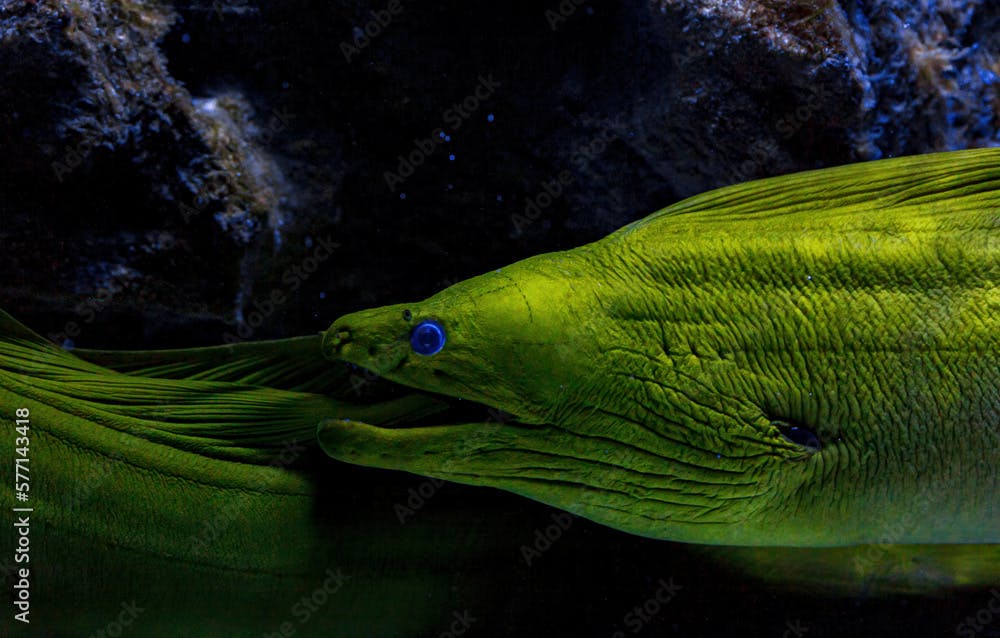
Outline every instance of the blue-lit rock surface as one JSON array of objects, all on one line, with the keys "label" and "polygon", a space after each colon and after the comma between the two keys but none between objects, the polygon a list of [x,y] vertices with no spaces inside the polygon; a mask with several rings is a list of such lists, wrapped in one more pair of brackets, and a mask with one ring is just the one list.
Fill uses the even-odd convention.
[{"label": "blue-lit rock surface", "polygon": [[84,326],[72,343],[102,345],[182,338],[191,343],[218,343],[229,333],[252,339],[320,330],[331,317],[358,307],[424,296],[444,285],[538,252],[575,246],[690,194],[755,177],[882,157],[999,143],[1000,6],[985,2],[762,2],[666,0],[655,2],[560,2],[482,7],[461,3],[423,5],[408,2],[268,3],[197,0],[157,9],[133,2],[47,3],[16,0],[0,5],[0,127],[4,248],[0,300],[45,333],[61,338],[69,322]]}]

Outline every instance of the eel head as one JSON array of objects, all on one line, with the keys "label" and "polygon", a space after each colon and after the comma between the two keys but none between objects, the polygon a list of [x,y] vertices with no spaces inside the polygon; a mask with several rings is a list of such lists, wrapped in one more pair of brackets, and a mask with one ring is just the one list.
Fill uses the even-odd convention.
[{"label": "eel head", "polygon": [[345,462],[404,471],[468,484],[493,486],[526,496],[626,531],[652,537],[715,543],[761,543],[769,532],[766,512],[783,493],[791,492],[801,481],[816,447],[793,440],[753,402],[725,396],[713,384],[713,371],[696,369],[699,363],[668,356],[654,327],[614,319],[630,297],[627,285],[605,270],[594,270],[595,256],[586,247],[569,252],[540,255],[452,286],[420,303],[393,305],[349,314],[335,321],[323,336],[324,356],[361,366],[391,381],[428,392],[489,406],[496,417],[476,423],[446,423],[408,427],[381,427],[349,420],[330,420],[321,425],[318,438],[328,454]]}]

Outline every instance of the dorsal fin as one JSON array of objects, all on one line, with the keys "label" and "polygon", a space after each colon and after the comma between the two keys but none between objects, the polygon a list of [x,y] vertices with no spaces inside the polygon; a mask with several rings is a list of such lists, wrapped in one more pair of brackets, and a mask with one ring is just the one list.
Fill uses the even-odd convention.
[{"label": "dorsal fin", "polygon": [[76,356],[104,367],[132,375],[154,378],[220,381],[308,392],[327,392],[343,383],[348,375],[347,369],[323,358],[320,350],[321,334],[311,336],[185,349],[128,351],[78,349],[73,351]]},{"label": "dorsal fin", "polygon": [[[334,367],[308,346],[319,344],[313,338],[293,339],[290,347],[279,342],[172,351],[125,353],[89,351],[94,361],[87,361],[51,344],[0,310],[0,385],[15,394],[73,414],[95,424],[204,455],[250,462],[265,462],[290,441],[313,442],[318,423],[325,418],[352,418],[389,424],[419,418],[443,409],[441,402],[419,394],[368,405],[349,402],[324,393],[284,389],[283,385],[302,387],[311,381],[301,380],[304,371],[326,383],[344,372],[324,376],[321,366]],[[129,373],[99,366],[95,361],[107,361]],[[254,371],[254,363],[265,366]]]},{"label": "dorsal fin", "polygon": [[903,157],[796,173],[731,185],[688,198],[620,229],[609,237],[629,235],[669,217],[672,223],[729,224],[739,221],[808,225],[823,224],[844,214],[880,224],[894,224],[896,219],[887,219],[885,213],[890,210],[934,218],[936,223],[947,223],[940,219],[943,214],[954,215],[962,214],[966,222],[974,220],[996,228],[1000,206],[1000,147]]}]

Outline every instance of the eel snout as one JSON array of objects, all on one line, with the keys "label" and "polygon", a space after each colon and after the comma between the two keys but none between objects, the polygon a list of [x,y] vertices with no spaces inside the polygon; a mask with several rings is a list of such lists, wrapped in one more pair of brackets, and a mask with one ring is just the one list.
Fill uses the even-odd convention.
[{"label": "eel snout", "polygon": [[379,308],[348,314],[335,321],[323,335],[322,344],[322,353],[326,358],[343,361],[367,368],[379,374],[384,374],[397,367],[404,361],[408,353],[409,337],[408,326],[401,318],[402,312],[391,306],[387,308]]}]

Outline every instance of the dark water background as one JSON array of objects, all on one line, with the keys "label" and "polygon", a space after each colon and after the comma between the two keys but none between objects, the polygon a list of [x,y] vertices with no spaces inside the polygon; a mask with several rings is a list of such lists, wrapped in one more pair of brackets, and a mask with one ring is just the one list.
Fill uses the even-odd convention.
[{"label": "dark water background", "polygon": [[[217,201],[198,205],[170,150],[178,141],[145,133],[111,150],[96,150],[82,166],[54,182],[47,164],[39,181],[7,179],[3,204],[4,280],[0,303],[41,333],[69,346],[129,348],[213,345],[232,335],[254,339],[314,333],[353,309],[420,299],[451,283],[538,253],[574,247],[695,192],[752,177],[934,148],[934,116],[914,108],[918,122],[878,122],[877,107],[858,114],[865,90],[853,96],[844,68],[815,76],[820,97],[811,102],[802,60],[778,51],[771,59],[753,47],[733,54],[733,41],[711,30],[681,45],[670,35],[713,27],[711,21],[661,24],[645,4],[598,2],[504,6],[400,0],[396,6],[284,2],[268,6],[203,2],[177,7],[179,17],[161,41],[170,74],[197,100],[229,96],[240,134],[252,147],[244,164],[260,171],[256,186],[279,216],[218,217]],[[487,566],[505,586],[486,600],[468,599],[456,577],[455,605],[477,618],[467,636],[737,636],[956,635],[959,624],[989,603],[990,591],[976,590],[931,597],[836,597],[784,590],[747,578],[679,545],[633,537],[576,518],[529,566],[522,553],[552,522],[553,509],[492,490],[446,484],[413,515],[425,518],[459,513],[485,528],[517,520],[508,548]],[[417,476],[355,468],[323,469],[330,462],[314,456],[307,463],[322,481],[350,486],[357,499],[387,491],[386,526],[398,525],[392,508],[425,482]],[[448,135],[401,181],[386,177],[440,128]],[[680,586],[675,596],[638,625],[625,616],[651,599],[664,581]],[[997,8],[989,3],[960,35],[967,46],[996,25]],[[720,51],[718,69],[698,54],[685,69],[685,50],[693,40]],[[877,14],[879,3],[845,4],[847,13]],[[464,115],[453,107],[477,92],[487,95]],[[710,72],[729,83],[694,86],[691,79]],[[679,108],[687,94],[711,96],[688,110]],[[779,135],[779,147],[761,141],[784,124],[792,133]],[[320,260],[314,250],[325,237],[337,247]],[[1000,617],[974,635],[1000,636]],[[484,566],[441,565],[460,574]],[[353,29],[367,27],[372,35],[359,39]],[[267,306],[274,289],[285,301]],[[787,58],[788,76],[773,75]],[[149,172],[150,157],[165,164]]]}]

